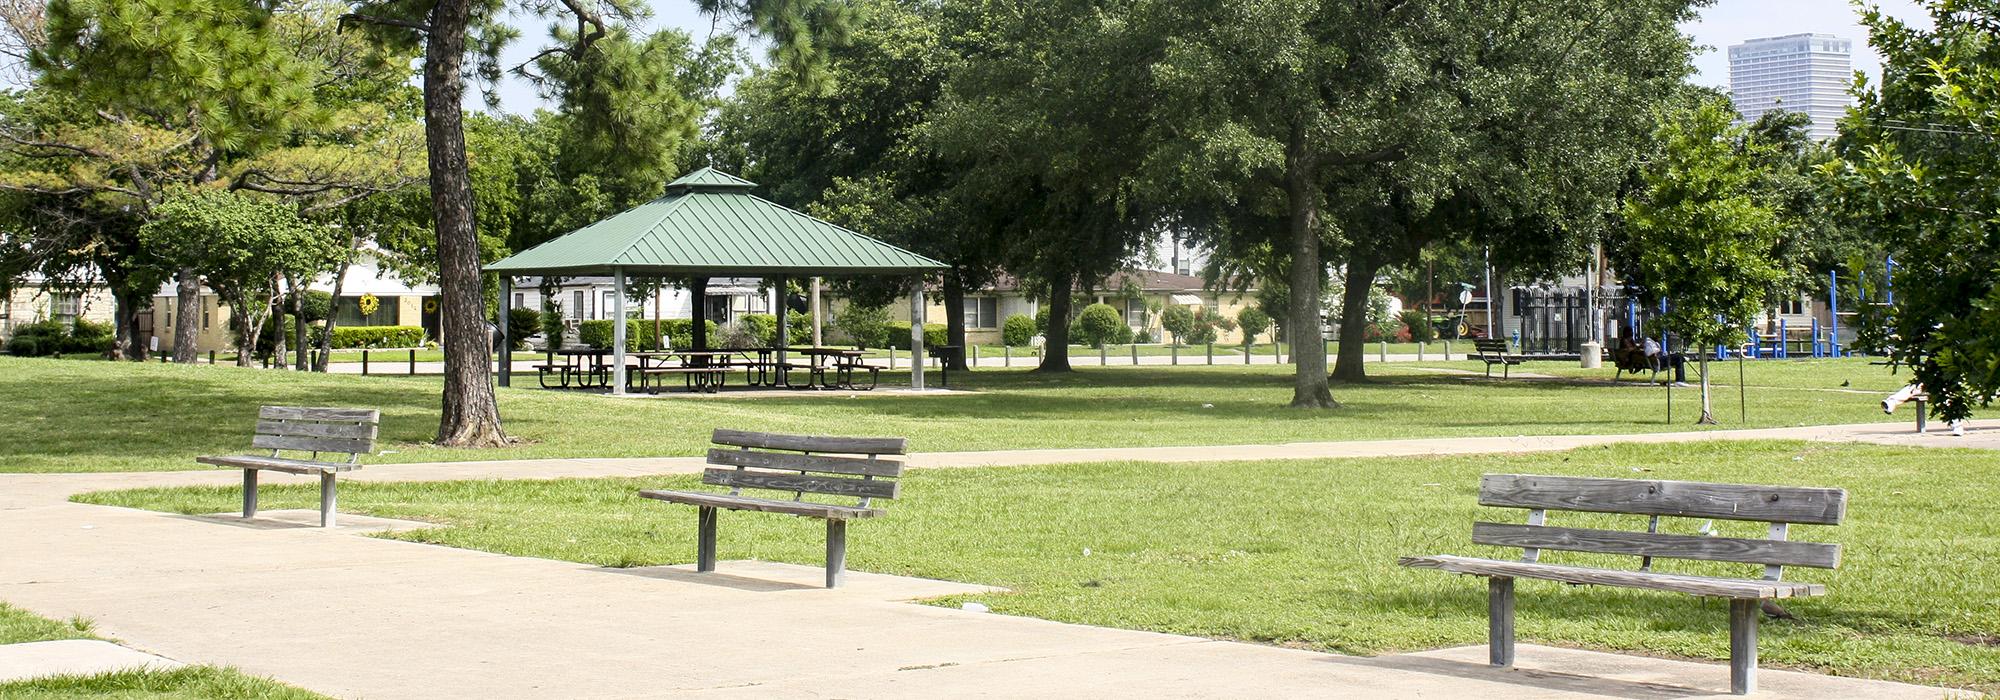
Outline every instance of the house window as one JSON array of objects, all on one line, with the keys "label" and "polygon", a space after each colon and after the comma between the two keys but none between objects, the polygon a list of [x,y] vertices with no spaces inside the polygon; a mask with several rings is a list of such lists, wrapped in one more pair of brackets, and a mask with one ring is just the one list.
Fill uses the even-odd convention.
[{"label": "house window", "polygon": [[589,318],[585,304],[584,291],[577,290],[572,292],[572,307],[569,311],[574,319],[585,319]]},{"label": "house window", "polygon": [[205,330],[209,328],[211,324],[211,314],[213,307],[213,300],[204,297],[202,300],[202,318],[201,327]]},{"label": "house window", "polygon": [[991,297],[970,297],[963,299],[962,310],[963,323],[966,328],[973,329],[988,329],[998,327],[997,318],[997,298]]},{"label": "house window", "polygon": [[513,295],[512,308],[524,308],[524,294],[518,292]]},{"label": "house window", "polygon": [[73,324],[80,313],[80,296],[72,293],[52,293],[52,308],[55,319],[65,325]]},{"label": "house window", "polygon": [[1146,328],[1148,316],[1147,303],[1143,298],[1133,298],[1125,300],[1127,324],[1135,328]]}]

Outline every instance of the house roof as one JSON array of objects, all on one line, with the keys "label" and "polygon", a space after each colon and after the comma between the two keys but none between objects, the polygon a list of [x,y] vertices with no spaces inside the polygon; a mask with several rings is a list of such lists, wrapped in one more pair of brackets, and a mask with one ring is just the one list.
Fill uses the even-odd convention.
[{"label": "house roof", "polygon": [[670,183],[661,197],[486,266],[485,270],[520,275],[608,275],[619,269],[635,275],[776,276],[916,275],[946,267],[942,263],[752,195],[756,184],[712,168],[701,168]]}]

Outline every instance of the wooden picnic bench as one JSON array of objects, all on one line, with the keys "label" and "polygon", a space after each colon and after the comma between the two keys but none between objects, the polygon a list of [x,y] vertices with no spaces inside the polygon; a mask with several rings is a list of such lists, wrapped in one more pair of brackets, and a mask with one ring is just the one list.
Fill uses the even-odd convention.
[{"label": "wooden picnic bench", "polygon": [[1475,358],[1485,363],[1486,375],[1490,379],[1491,368],[1496,364],[1503,366],[1503,378],[1508,378],[1510,366],[1522,364],[1524,358],[1520,355],[1511,353],[1507,341],[1503,339],[1474,339]]},{"label": "wooden picnic bench", "polygon": [[[824,519],[827,524],[825,586],[832,589],[841,583],[845,567],[847,520],[880,517],[885,511],[872,505],[873,499],[896,499],[904,464],[880,456],[906,454],[906,438],[826,437],[777,434],[718,429],[712,433],[712,443],[737,449],[710,448],[706,463],[720,467],[705,469],[702,482],[731,488],[728,493],[655,490],[640,491],[639,497],[698,506],[697,571],[710,572],[716,568],[717,509],[765,512]],[[802,500],[807,493],[857,498],[856,505],[822,503]],[[744,488],[792,492],[792,498],[782,500],[741,495]]]},{"label": "wooden picnic bench", "polygon": [[[267,470],[306,475],[318,475],[321,487],[321,527],[333,527],[335,523],[336,491],[335,474],[360,469],[359,455],[373,452],[379,421],[379,411],[372,409],[264,406],[260,408],[252,443],[253,448],[270,450],[270,455],[203,456],[196,458],[198,463],[243,470],[244,497],[242,514],[245,519],[256,517],[258,505],[258,472]],[[308,459],[281,457],[284,451],[311,453]],[[321,460],[321,454],[345,455],[345,461]]]},{"label": "wooden picnic bench", "polygon": [[[1474,522],[1472,540],[1476,544],[1523,548],[1523,557],[1516,561],[1442,555],[1400,558],[1399,565],[1488,577],[1490,663],[1495,666],[1511,666],[1514,658],[1514,579],[1521,578],[1655,590],[1730,599],[1731,689],[1736,694],[1755,692],[1758,615],[1764,600],[1824,595],[1824,585],[1782,581],[1782,566],[1837,567],[1841,545],[1787,540],[1789,524],[1838,525],[1844,517],[1847,493],[1842,489],[1505,474],[1483,475],[1477,501],[1484,506],[1530,509],[1526,525]],[[1768,522],[1767,539],[1660,533],[1661,516]],[[1646,532],[1547,526],[1548,510],[1643,515],[1650,517]],[[1654,560],[1663,558],[1764,565],[1762,579],[1741,579],[1652,572]],[[1641,557],[1637,571],[1542,563],[1539,555],[1544,549]]]}]

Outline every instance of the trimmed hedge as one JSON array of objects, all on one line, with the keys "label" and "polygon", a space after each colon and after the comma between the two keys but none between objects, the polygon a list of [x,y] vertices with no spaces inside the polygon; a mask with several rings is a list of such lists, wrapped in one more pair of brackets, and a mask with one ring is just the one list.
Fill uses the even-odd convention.
[{"label": "trimmed hedge", "polygon": [[[767,347],[776,345],[775,336],[776,316],[772,314],[753,314],[742,315],[738,320],[739,326],[754,339],[755,343]],[[807,313],[788,313],[787,322],[789,329],[787,345],[802,345],[810,343],[811,333],[811,316]]]},{"label": "trimmed hedge", "polygon": [[17,356],[44,356],[60,354],[99,354],[109,352],[114,342],[115,330],[111,325],[96,323],[79,318],[72,324],[67,325],[53,319],[19,326],[6,344],[7,352]]},{"label": "trimmed hedge", "polygon": [[[908,321],[892,321],[885,324],[885,328],[888,334],[886,345],[891,348],[910,351],[911,325]],[[927,346],[941,346],[948,345],[949,332],[945,324],[928,324],[924,325],[924,341]]]},{"label": "trimmed hedge", "polygon": [[1038,332],[1037,325],[1035,319],[1024,314],[1015,314],[1010,316],[1003,322],[1002,333],[1003,343],[1008,346],[1015,347],[1023,347],[1031,345],[1032,339]]},{"label": "trimmed hedge", "polygon": [[[591,320],[579,322],[578,340],[581,344],[600,350],[612,349],[615,329],[611,320]],[[653,321],[633,319],[627,321],[627,351],[659,351],[659,339],[652,334]],[[693,346],[692,319],[667,319],[659,321],[662,333],[668,336],[668,341],[674,349],[687,349]],[[704,321],[709,347],[720,347],[720,340],[717,325],[712,321]]]},{"label": "trimmed hedge", "polygon": [[338,349],[375,348],[411,348],[423,346],[426,338],[424,328],[417,326],[335,326],[330,347]]}]

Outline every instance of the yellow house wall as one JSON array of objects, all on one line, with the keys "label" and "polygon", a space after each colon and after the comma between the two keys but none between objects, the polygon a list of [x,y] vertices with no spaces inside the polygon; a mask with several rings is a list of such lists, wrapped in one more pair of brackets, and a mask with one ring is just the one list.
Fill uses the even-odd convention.
[{"label": "yellow house wall", "polygon": [[405,326],[422,326],[422,296],[407,295],[398,298],[397,319],[396,325]]}]

